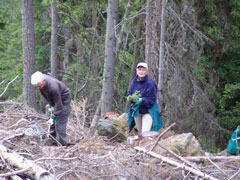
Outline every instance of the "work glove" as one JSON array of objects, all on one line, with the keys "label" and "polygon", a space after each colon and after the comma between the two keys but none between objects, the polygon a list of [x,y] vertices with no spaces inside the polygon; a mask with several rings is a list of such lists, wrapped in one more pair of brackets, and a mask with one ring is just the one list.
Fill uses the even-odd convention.
[{"label": "work glove", "polygon": [[47,122],[47,124],[50,125],[54,124],[56,117],[53,115],[52,114],[50,118]]},{"label": "work glove", "polygon": [[50,113],[53,112],[53,107],[49,102],[48,106],[48,110]]},{"label": "work glove", "polygon": [[135,102],[140,103],[142,102],[142,98],[137,98]]}]

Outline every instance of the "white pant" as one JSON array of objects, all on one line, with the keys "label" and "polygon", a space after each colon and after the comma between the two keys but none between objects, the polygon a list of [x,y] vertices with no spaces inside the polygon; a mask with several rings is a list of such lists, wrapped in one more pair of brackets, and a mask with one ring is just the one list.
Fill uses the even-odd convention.
[{"label": "white pant", "polygon": [[146,131],[151,131],[152,126],[152,122],[153,122],[152,118],[150,114],[139,114],[137,118],[134,118],[136,124],[137,130],[138,128],[138,133],[140,134]]}]

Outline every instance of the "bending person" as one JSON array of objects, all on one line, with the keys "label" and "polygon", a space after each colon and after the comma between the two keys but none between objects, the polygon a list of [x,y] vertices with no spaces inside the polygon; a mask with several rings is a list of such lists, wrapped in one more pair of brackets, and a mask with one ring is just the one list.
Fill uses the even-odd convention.
[{"label": "bending person", "polygon": [[31,75],[31,82],[35,87],[39,89],[44,98],[49,102],[50,106],[54,107],[50,120],[47,122],[52,125],[51,126],[51,135],[64,146],[68,145],[67,140],[67,134],[66,132],[68,119],[70,112],[70,104],[71,98],[70,89],[64,84],[58,80],[48,75],[42,74],[42,73],[38,71]]}]

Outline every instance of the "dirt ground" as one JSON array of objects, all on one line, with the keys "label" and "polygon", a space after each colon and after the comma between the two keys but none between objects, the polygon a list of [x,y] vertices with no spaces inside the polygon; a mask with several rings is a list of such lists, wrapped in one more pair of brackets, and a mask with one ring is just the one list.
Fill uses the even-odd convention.
[{"label": "dirt ground", "polygon": [[[0,144],[7,148],[9,153],[16,153],[24,158],[33,162],[53,175],[55,179],[68,180],[93,180],[91,179],[104,180],[160,180],[199,179],[239,180],[240,178],[240,160],[238,156],[226,158],[226,153],[221,153],[222,159],[208,159],[188,160],[185,162],[171,155],[163,155],[167,158],[174,161],[178,164],[192,168],[192,172],[186,168],[171,164],[163,160],[143,152],[138,151],[128,144],[127,141],[119,143],[105,137],[101,137],[96,134],[92,137],[87,136],[89,130],[86,126],[86,117],[78,114],[84,113],[81,110],[73,112],[69,119],[68,128],[68,134],[69,142],[74,144],[67,146],[59,146],[52,140],[46,136],[47,132],[47,127],[46,122],[49,116],[32,112],[26,112],[19,109],[17,105],[12,104],[1,108],[0,115]],[[7,175],[6,173],[19,171],[19,169],[14,166],[2,157],[0,158],[0,180],[13,179],[13,175]],[[15,174],[21,179],[34,179],[25,172]],[[191,163],[192,167],[185,163],[187,162]],[[210,154],[214,157],[218,155]],[[203,175],[197,173],[195,172],[201,172]],[[206,178],[208,176],[211,178]]]}]

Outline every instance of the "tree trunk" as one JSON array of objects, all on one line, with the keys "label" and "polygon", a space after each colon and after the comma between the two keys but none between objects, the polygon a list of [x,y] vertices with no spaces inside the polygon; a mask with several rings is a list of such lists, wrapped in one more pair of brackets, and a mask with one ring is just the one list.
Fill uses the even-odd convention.
[{"label": "tree trunk", "polygon": [[57,41],[57,20],[58,22],[57,17],[57,7],[56,7],[57,5],[56,0],[52,0],[51,10],[52,18],[51,16],[52,20],[51,33],[51,75],[56,78],[58,78],[57,73],[57,44],[58,46]]},{"label": "tree trunk", "polygon": [[149,66],[149,75],[152,76],[151,69],[151,49],[152,33],[152,0],[147,0],[146,17],[146,34],[145,39],[146,37],[145,52],[145,61]]},{"label": "tree trunk", "polygon": [[[140,53],[140,49],[139,46],[140,42],[138,41],[136,41],[134,45],[134,53],[132,63],[130,76],[129,83],[129,88],[131,83],[131,82],[136,75],[136,71],[137,61],[138,58]],[[141,37],[142,29],[142,17],[139,17],[138,20],[137,32],[136,39],[139,39]],[[125,107],[125,111],[127,112],[129,108],[130,104],[127,102],[126,101]]]},{"label": "tree trunk", "polygon": [[160,109],[162,109],[164,108],[163,101],[163,91],[164,81],[163,83],[164,77],[163,79],[164,71],[164,46],[165,28],[165,9],[166,5],[165,0],[162,0],[161,21],[161,32],[160,37],[159,54],[159,60],[158,73],[158,97]]},{"label": "tree trunk", "polygon": [[22,31],[23,51],[23,58],[24,70],[23,79],[24,89],[23,87],[24,104],[25,108],[36,108],[36,98],[35,89],[31,84],[31,75],[34,73],[35,69],[35,56],[34,35],[34,28],[33,7],[33,0],[22,0]]},{"label": "tree trunk", "polygon": [[118,9],[119,1],[117,0],[108,0],[107,21],[106,39],[105,42],[105,53],[104,66],[103,81],[103,85],[101,97],[101,114],[112,111],[113,95],[114,90],[113,85],[114,72],[115,68],[116,61],[115,59],[116,43],[115,30],[116,32],[115,26],[118,21]]},{"label": "tree trunk", "polygon": [[[121,28],[118,39],[117,38],[116,53],[116,62],[118,59],[120,50],[123,40],[126,40],[124,41],[127,42],[127,38],[124,37],[124,32],[126,32],[126,23],[123,23],[121,27]],[[116,93],[114,94],[117,94],[118,86],[122,70],[123,63],[120,59],[119,72],[117,75],[117,76],[115,84],[117,85],[115,85]],[[131,5],[132,1],[133,0],[129,0],[127,5],[123,20],[126,20],[129,16],[129,9]],[[125,52],[126,45],[126,42],[125,44],[123,50]]]}]

